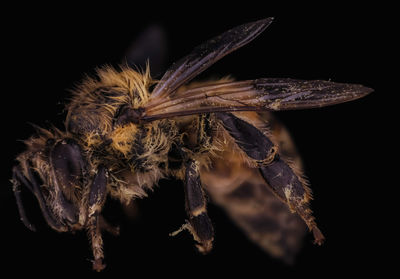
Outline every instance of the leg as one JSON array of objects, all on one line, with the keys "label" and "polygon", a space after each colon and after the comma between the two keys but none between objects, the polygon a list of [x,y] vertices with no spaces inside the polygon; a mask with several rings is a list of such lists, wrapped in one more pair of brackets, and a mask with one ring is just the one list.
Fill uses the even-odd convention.
[{"label": "leg", "polygon": [[237,145],[245,152],[248,157],[256,162],[259,168],[261,175],[277,196],[283,201],[287,203],[290,209],[298,214],[305,222],[314,235],[315,243],[322,244],[324,238],[317,226],[311,211],[308,206],[308,203],[311,198],[310,190],[309,190],[300,176],[296,174],[290,166],[284,161],[280,157],[274,144],[270,139],[254,126],[240,119],[229,113],[218,113],[217,116],[222,122],[223,126],[234,139]]},{"label": "leg", "polygon": [[[303,242],[303,238],[306,232],[306,226],[303,220],[296,214],[291,213],[286,203],[284,203],[271,191],[257,168],[253,168],[247,165],[245,160],[237,154],[232,146],[236,144],[232,138],[226,138],[218,152],[212,158],[211,168],[202,168],[200,173],[202,183],[213,202],[222,208],[235,223],[247,236],[251,240],[267,253],[274,257],[281,259],[287,263],[293,263],[297,254],[301,247]],[[258,124],[262,128],[263,119],[258,119],[256,114],[246,112],[246,115],[252,125]],[[282,146],[284,153],[288,149],[286,144]],[[280,152],[282,152],[280,144]]]},{"label": "leg", "polygon": [[190,160],[186,163],[185,184],[185,194],[186,210],[190,220],[179,230],[171,235],[175,235],[184,229],[189,230],[198,244],[196,246],[201,253],[207,253],[211,251],[213,238],[213,228],[206,211],[206,202],[200,180],[199,171],[197,164],[194,160]]},{"label": "leg", "polygon": [[97,271],[102,271],[105,267],[103,263],[104,256],[103,253],[103,240],[101,234],[101,218],[100,214],[106,198],[106,190],[107,182],[106,171],[103,166],[99,166],[97,173],[94,177],[89,195],[88,214],[89,217],[88,222],[88,230],[91,241],[93,254],[94,258],[93,263],[93,269]]}]

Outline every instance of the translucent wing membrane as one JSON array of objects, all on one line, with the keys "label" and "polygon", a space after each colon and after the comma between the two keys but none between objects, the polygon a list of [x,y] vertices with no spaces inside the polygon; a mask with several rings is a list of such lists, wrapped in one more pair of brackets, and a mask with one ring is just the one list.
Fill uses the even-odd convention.
[{"label": "translucent wing membrane", "polygon": [[169,68],[153,91],[151,97],[150,103],[156,102],[160,101],[160,97],[165,96],[173,92],[183,84],[189,81],[226,55],[250,42],[266,29],[274,18],[265,19],[245,24],[234,28],[214,38],[209,40],[195,48],[190,54],[177,61]]},{"label": "translucent wing membrane", "polygon": [[148,121],[170,117],[213,112],[246,111],[252,111],[267,110],[271,111],[282,110],[305,109],[326,106],[349,101],[360,98],[372,92],[372,89],[356,84],[335,83],[330,81],[316,80],[311,81],[290,79],[286,78],[282,79],[278,78],[264,78],[262,79],[234,82],[218,83],[190,89],[186,91],[176,92],[165,98],[162,103],[154,104],[149,103],[146,107],[143,119]]},{"label": "translucent wing membrane", "polygon": [[127,64],[134,69],[146,69],[147,62],[149,62],[151,66],[151,76],[156,78],[160,78],[162,73],[166,70],[167,52],[167,40],[166,35],[164,29],[160,26],[155,24],[147,27],[132,44],[128,49],[125,55],[124,59]]}]

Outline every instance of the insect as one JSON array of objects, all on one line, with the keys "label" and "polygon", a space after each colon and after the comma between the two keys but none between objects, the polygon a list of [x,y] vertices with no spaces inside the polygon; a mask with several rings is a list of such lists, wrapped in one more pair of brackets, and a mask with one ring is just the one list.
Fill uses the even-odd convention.
[{"label": "insect", "polygon": [[190,82],[198,75],[224,56],[250,42],[265,30],[274,19],[268,18],[236,27],[196,47],[191,53],[172,65],[158,81],[151,78],[149,65],[142,73],[124,65],[117,69],[108,66],[98,70],[96,77],[88,77],[76,88],[68,105],[64,129],[49,129],[37,128],[38,133],[25,141],[27,150],[17,156],[17,164],[13,169],[12,184],[21,220],[31,231],[36,229],[27,218],[21,196],[22,187],[29,189],[37,199],[43,216],[50,227],[58,232],[71,232],[87,229],[93,253],[93,269],[100,271],[104,268],[102,230],[118,233],[117,229],[108,224],[101,213],[108,195],[126,204],[135,199],[145,197],[161,178],[174,177],[184,182],[185,202],[188,220],[174,235],[186,229],[192,234],[199,252],[208,253],[213,247],[214,230],[206,209],[206,195],[210,195],[214,202],[222,206],[251,239],[274,256],[288,260],[295,254],[304,231],[303,221],[313,234],[317,244],[322,244],[324,237],[318,227],[310,209],[311,191],[301,171],[301,163],[286,129],[272,116],[271,111],[314,108],[355,100],[371,93],[372,89],[360,85],[318,80],[309,81],[284,78],[265,78],[243,81],[235,81],[228,78],[203,82]]}]

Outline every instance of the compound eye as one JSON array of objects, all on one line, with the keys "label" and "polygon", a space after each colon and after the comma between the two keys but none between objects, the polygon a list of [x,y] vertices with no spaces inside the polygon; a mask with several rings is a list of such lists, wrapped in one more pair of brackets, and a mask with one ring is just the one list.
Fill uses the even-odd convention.
[{"label": "compound eye", "polygon": [[57,180],[58,186],[61,190],[66,198],[70,201],[72,200],[75,193],[75,186],[81,184],[83,178],[84,166],[85,166],[80,146],[72,139],[65,139],[57,143],[56,144],[51,151],[50,154],[51,165],[54,171],[55,177],[53,178]]}]

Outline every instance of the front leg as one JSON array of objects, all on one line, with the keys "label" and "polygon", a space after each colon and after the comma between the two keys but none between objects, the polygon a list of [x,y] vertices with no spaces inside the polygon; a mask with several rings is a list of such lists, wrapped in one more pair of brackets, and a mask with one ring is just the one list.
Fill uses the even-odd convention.
[{"label": "front leg", "polygon": [[310,190],[305,184],[300,174],[298,174],[280,157],[276,146],[267,136],[254,126],[230,113],[218,113],[217,116],[222,123],[227,132],[233,137],[238,146],[251,160],[255,162],[259,169],[262,176],[273,191],[282,201],[286,203],[292,211],[297,213],[305,222],[314,235],[315,243],[320,244],[324,241],[324,237],[317,226],[311,210],[308,205],[311,195]]},{"label": "front leg", "polygon": [[186,168],[184,185],[185,193],[185,200],[186,210],[189,218],[188,222],[177,231],[170,235],[175,235],[185,229],[187,229],[193,236],[194,240],[198,243],[196,246],[201,253],[207,253],[211,251],[213,239],[213,228],[206,210],[206,201],[200,180],[199,167],[196,161],[190,159],[185,165]]},{"label": "front leg", "polygon": [[88,214],[88,222],[87,224],[89,237],[90,237],[94,259],[93,262],[93,269],[99,272],[105,268],[105,266],[103,263],[104,256],[103,251],[103,241],[101,233],[101,218],[100,214],[106,199],[106,195],[107,177],[106,170],[103,166],[99,166],[97,173],[94,178],[91,187],[89,195]]}]

